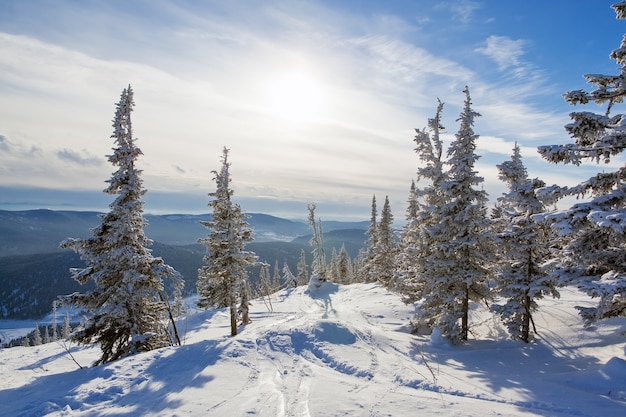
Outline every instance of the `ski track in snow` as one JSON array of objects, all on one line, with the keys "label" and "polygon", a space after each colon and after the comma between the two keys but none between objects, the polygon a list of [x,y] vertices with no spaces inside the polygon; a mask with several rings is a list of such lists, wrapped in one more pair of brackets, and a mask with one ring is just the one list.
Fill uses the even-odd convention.
[{"label": "ski track in snow", "polygon": [[[444,343],[432,343],[427,336],[409,335],[407,325],[413,309],[376,284],[338,285],[326,282],[320,289],[301,287],[272,294],[273,311],[268,311],[269,305],[258,299],[251,308],[252,323],[241,328],[239,336],[229,338],[229,316],[223,311],[204,312],[192,309],[186,321],[185,345],[141,354],[94,368],[78,369],[58,343],[28,348],[17,347],[0,351],[0,416],[102,416],[106,415],[315,417],[320,416],[432,416],[451,415],[476,416],[626,416],[626,362],[623,349],[626,319],[616,319],[591,329],[584,329],[573,307],[581,297],[572,290],[561,300],[541,300],[542,307],[535,316],[539,334],[535,343],[529,344],[507,340],[503,327],[479,306],[472,309],[473,339],[455,348]],[[99,349],[74,347],[70,349],[80,363],[87,365],[99,356]]]}]

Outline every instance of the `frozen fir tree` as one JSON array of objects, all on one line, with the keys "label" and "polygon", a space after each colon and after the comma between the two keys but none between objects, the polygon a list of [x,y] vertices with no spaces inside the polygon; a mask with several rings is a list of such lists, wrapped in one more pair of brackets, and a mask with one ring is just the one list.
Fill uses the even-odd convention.
[{"label": "frozen fir tree", "polygon": [[554,237],[546,223],[537,221],[535,216],[546,212],[546,207],[537,195],[537,189],[546,186],[542,180],[529,178],[521,157],[519,146],[516,143],[510,160],[498,165],[499,177],[508,186],[508,192],[498,199],[498,218],[503,226],[499,234],[500,242],[498,253],[500,272],[497,277],[495,290],[498,296],[503,299],[504,303],[492,304],[491,309],[503,319],[512,338],[530,342],[532,335],[532,314],[538,307],[536,300],[548,296],[558,297],[555,280],[541,267],[550,255],[550,247]]},{"label": "frozen fir tree", "polygon": [[282,276],[284,284],[290,287],[297,287],[298,283],[297,279],[293,274],[286,261],[285,261],[283,265],[282,273],[284,274]]},{"label": "frozen fir tree", "polygon": [[315,211],[316,207],[315,203],[309,203],[308,208],[308,222],[313,234],[309,242],[313,248],[312,253],[313,257],[312,266],[312,277],[315,276],[317,281],[326,281],[326,267],[327,269],[323,237],[322,222],[320,218],[317,222],[315,216]]},{"label": "frozen fir tree", "polygon": [[230,313],[231,337],[238,334],[238,317],[241,313],[241,320],[245,325],[249,322],[247,303],[249,299],[249,290],[247,269],[256,263],[256,256],[253,252],[245,250],[245,246],[253,240],[252,231],[240,206],[232,201],[233,191],[230,187],[230,180],[228,155],[229,151],[225,146],[221,159],[222,165],[220,172],[212,171],[216,185],[216,191],[208,194],[212,199],[207,205],[212,208],[212,220],[199,222],[210,230],[207,237],[198,240],[207,247],[207,254],[203,257],[205,265],[200,268],[197,282],[198,306],[202,308],[228,308]]},{"label": "frozen fir tree", "polygon": [[297,279],[298,285],[306,285],[309,280],[308,272],[308,268],[306,260],[306,254],[304,249],[301,249],[300,257],[297,266]]},{"label": "frozen fir tree", "polygon": [[71,334],[71,329],[69,313],[66,312],[65,316],[64,314],[64,319],[62,328],[61,333],[61,338],[65,340],[69,338]]},{"label": "frozen fir tree", "polygon": [[263,262],[260,266],[259,274],[258,291],[260,296],[267,296],[272,294],[272,288],[270,275],[269,270],[269,264]]},{"label": "frozen fir tree", "polygon": [[395,261],[394,278],[397,289],[404,300],[406,297],[408,303],[414,303],[413,294],[409,297],[407,293],[409,288],[408,284],[413,281],[414,275],[414,265],[417,255],[414,251],[420,238],[418,233],[419,229],[417,223],[419,208],[419,203],[415,181],[412,179],[409,193],[408,204],[406,212],[406,222],[400,232],[400,238],[397,257]]},{"label": "frozen fir tree", "polygon": [[109,206],[110,211],[102,216],[101,224],[93,230],[93,236],[86,239],[67,239],[60,245],[78,252],[87,266],[81,269],[71,269],[72,277],[82,285],[92,281],[94,290],[84,293],[75,293],[61,298],[63,302],[82,310],[87,318],[73,334],[72,339],[81,344],[98,343],[103,354],[94,365],[109,362],[128,355],[174,344],[171,326],[175,327],[168,297],[164,290],[164,280],[170,280],[175,298],[179,297],[183,284],[181,276],[160,258],[153,257],[148,247],[152,242],[144,235],[143,196],[146,191],[143,187],[140,170],[135,165],[142,152],[136,145],[130,116],[134,106],[133,92],[130,86],[123,91],[115,113],[112,137],[116,146],[108,159],[117,170],[108,181],[109,185],[103,192],[117,196]]},{"label": "frozen fir tree", "polygon": [[388,197],[386,195],[381,215],[376,227],[376,233],[375,244],[373,248],[373,255],[370,261],[371,265],[370,269],[373,273],[374,277],[388,289],[395,289],[396,285],[394,279],[395,262],[399,251],[399,248],[392,225],[393,223],[393,218]]},{"label": "frozen fir tree", "polygon": [[373,262],[377,240],[378,233],[377,220],[378,216],[376,200],[375,194],[372,199],[371,208],[371,213],[369,226],[366,232],[367,238],[364,248],[360,251],[359,260],[361,267],[358,271],[359,281],[364,282],[376,282],[376,272],[373,268]]},{"label": "frozen fir tree", "polygon": [[42,339],[42,343],[45,344],[50,343],[51,341],[51,340],[47,324],[44,328]]},{"label": "frozen fir tree", "polygon": [[336,272],[338,278],[338,282],[342,284],[350,284],[353,280],[352,265],[352,261],[348,252],[343,243],[339,252],[337,265]]},{"label": "frozen fir tree", "polygon": [[440,193],[435,196],[441,200],[431,207],[431,220],[426,231],[431,241],[424,242],[428,247],[421,274],[423,287],[421,292],[423,296],[419,306],[421,315],[429,320],[431,325],[438,328],[442,335],[455,344],[467,340],[469,331],[469,315],[470,301],[479,301],[489,297],[489,289],[487,284],[493,259],[492,251],[494,242],[489,233],[490,225],[486,210],[487,195],[485,190],[475,188],[484,181],[473,168],[479,157],[475,153],[477,137],[473,129],[474,119],[480,115],[472,109],[469,90],[466,86],[464,93],[466,97],[463,110],[459,118],[460,126],[448,150],[446,164],[450,167],[440,185]]},{"label": "frozen fir tree", "polygon": [[274,266],[271,283],[271,292],[274,293],[278,292],[281,288],[281,275],[278,261],[276,258],[274,265]]},{"label": "frozen fir tree", "polygon": [[[572,195],[588,200],[574,205],[569,209],[547,216],[556,230],[564,237],[565,245],[553,262],[553,266],[562,283],[573,283],[593,298],[599,299],[595,307],[579,307],[579,312],[587,324],[606,318],[626,315],[626,164],[612,171],[604,169],[594,176],[574,187],[548,187],[545,192],[555,198]],[[572,105],[585,105],[592,102],[598,105],[607,105],[604,115],[585,111],[573,112],[569,115],[573,121],[565,126],[575,143],[563,145],[543,146],[538,149],[543,158],[553,163],[579,165],[585,161],[607,164],[611,162],[619,164],[621,155],[626,148],[626,114],[613,113],[615,105],[623,103],[626,96],[626,36],[620,46],[609,55],[620,67],[619,75],[586,74],[585,79],[596,88],[589,92],[579,90],[567,92],[564,96],[565,100]],[[618,19],[626,19],[626,1],[613,4]]]},{"label": "frozen fir tree", "polygon": [[42,337],[38,323],[35,323],[35,328],[33,334],[33,346],[38,346],[42,344],[43,342]]},{"label": "frozen fir tree", "polygon": [[57,300],[53,301],[53,307],[52,326],[52,330],[51,341],[54,341],[53,342],[58,340],[58,333],[57,326],[58,328],[57,317]]},{"label": "frozen fir tree", "polygon": [[[416,129],[414,140],[416,144],[415,150],[421,163],[417,171],[417,181],[423,184],[421,188],[417,188],[413,182],[410,189],[409,204],[407,211],[407,222],[401,235],[401,249],[396,261],[396,279],[399,291],[404,302],[409,304],[418,302],[423,299],[430,287],[427,283],[428,276],[427,263],[431,249],[436,244],[436,239],[443,237],[429,234],[429,228],[437,224],[444,202],[442,190],[442,184],[446,177],[444,169],[443,148],[440,133],[444,128],[441,123],[441,116],[443,108],[443,103],[438,101],[435,117],[428,120],[428,129]],[[421,326],[420,322],[427,325],[433,319],[420,314],[418,309],[418,316],[414,326]]]},{"label": "frozen fir tree", "polygon": [[333,246],[331,253],[331,258],[327,270],[328,279],[333,282],[339,283],[338,279],[337,281],[338,275],[338,260],[339,262],[338,253],[336,247]]}]

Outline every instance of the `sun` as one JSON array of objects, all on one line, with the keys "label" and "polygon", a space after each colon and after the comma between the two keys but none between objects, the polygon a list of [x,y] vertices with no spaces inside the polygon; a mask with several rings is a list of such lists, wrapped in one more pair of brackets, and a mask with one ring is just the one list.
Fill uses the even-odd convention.
[{"label": "sun", "polygon": [[294,122],[312,122],[318,120],[322,113],[323,93],[321,84],[311,77],[302,73],[288,73],[274,79],[268,84],[267,99],[267,106],[269,113],[276,117]]}]

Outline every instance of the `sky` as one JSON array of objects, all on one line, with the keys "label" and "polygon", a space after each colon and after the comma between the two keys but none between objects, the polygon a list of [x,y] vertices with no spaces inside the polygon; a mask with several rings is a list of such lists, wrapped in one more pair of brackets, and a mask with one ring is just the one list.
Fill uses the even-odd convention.
[{"label": "sky", "polygon": [[[609,6],[617,0],[438,1],[414,0],[384,1],[157,1],[0,0],[0,209],[17,210],[39,208],[106,211],[114,197],[101,193],[114,170],[105,157],[112,153],[111,122],[122,90],[131,84],[136,104],[133,114],[134,133],[143,154],[139,162],[146,190],[146,213],[209,213],[207,194],[216,188],[211,172],[220,168],[223,147],[230,149],[232,189],[243,210],[306,220],[308,202],[315,202],[320,219],[369,220],[372,196],[376,196],[379,208],[388,195],[396,221],[404,219],[411,180],[415,178],[419,160],[414,151],[414,128],[424,128],[435,111],[438,97],[445,103],[443,115],[446,147],[458,129],[457,120],[465,98],[462,91],[468,85],[474,110],[482,115],[475,120],[479,172],[492,202],[506,190],[498,178],[496,166],[509,158],[517,141],[530,177],[540,177],[549,184],[573,185],[606,167],[552,165],[538,157],[537,146],[572,142],[564,129],[572,109],[561,97],[568,90],[591,89],[582,76],[589,73],[618,74],[619,70],[608,54],[619,46],[626,27]],[[603,113],[605,109],[591,105],[583,110]]]}]

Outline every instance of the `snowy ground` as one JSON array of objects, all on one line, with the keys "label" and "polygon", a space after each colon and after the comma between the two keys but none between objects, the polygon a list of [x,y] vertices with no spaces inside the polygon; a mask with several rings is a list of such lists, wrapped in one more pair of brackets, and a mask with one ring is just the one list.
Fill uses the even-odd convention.
[{"label": "snowy ground", "polygon": [[[626,416],[626,359],[624,351],[626,319],[611,320],[591,329],[584,329],[574,309],[583,297],[573,290],[563,290],[561,300],[543,300],[535,319],[541,338],[529,345],[508,340],[499,323],[480,308],[473,312],[473,339],[458,348],[406,332],[411,309],[400,302],[398,297],[373,284],[342,286],[328,283],[313,293],[306,286],[273,295],[271,313],[259,299],[252,308],[253,323],[243,328],[237,337],[229,338],[229,317],[222,311],[193,313],[180,326],[185,332],[185,345],[146,353],[95,368],[79,369],[60,343],[0,350],[0,416],[139,416],[443,416]],[[85,367],[99,356],[99,349],[70,347],[72,355]]]}]

